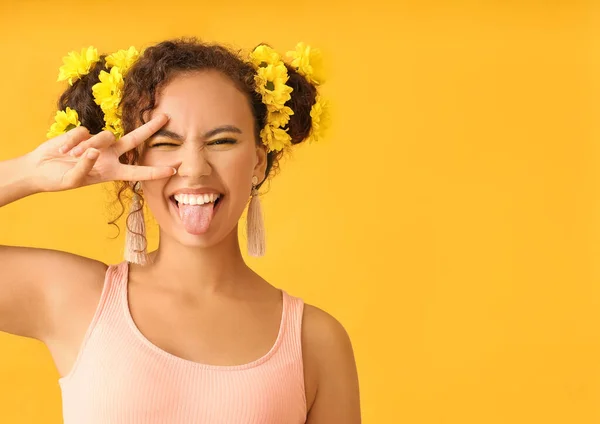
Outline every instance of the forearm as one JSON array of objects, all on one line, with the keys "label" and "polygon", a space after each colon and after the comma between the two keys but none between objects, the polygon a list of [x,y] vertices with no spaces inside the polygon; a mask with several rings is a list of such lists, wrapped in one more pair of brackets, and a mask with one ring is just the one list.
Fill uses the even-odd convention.
[{"label": "forearm", "polygon": [[28,161],[28,156],[21,156],[16,158],[4,161],[0,161],[0,207],[4,206],[15,201],[38,192]]}]

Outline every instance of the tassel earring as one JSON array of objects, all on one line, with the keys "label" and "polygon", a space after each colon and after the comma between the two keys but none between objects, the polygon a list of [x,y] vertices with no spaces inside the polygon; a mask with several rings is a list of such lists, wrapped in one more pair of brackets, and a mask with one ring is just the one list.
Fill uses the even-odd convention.
[{"label": "tassel earring", "polygon": [[256,187],[258,183],[258,177],[254,176],[252,180],[252,188],[250,204],[249,203],[247,218],[247,225],[248,255],[256,257],[262,257],[265,253],[265,232],[261,206],[258,191]]},{"label": "tassel earring", "polygon": [[146,251],[147,245],[142,199],[141,195],[138,193],[142,184],[138,181],[133,186],[133,199],[129,214],[126,220],[126,239],[125,252],[124,257],[127,262],[143,265],[149,264],[149,258]]}]

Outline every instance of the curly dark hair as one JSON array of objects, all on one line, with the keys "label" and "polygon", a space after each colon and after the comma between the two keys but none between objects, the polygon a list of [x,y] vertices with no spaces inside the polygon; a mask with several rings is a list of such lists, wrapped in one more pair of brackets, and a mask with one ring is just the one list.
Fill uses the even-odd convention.
[{"label": "curly dark hair", "polygon": [[[127,73],[124,79],[123,97],[121,103],[123,126],[126,134],[146,122],[145,118],[156,106],[156,97],[162,88],[176,76],[182,73],[203,70],[216,70],[228,77],[247,98],[255,119],[255,138],[257,143],[261,143],[260,132],[266,123],[267,110],[260,95],[256,92],[254,77],[256,72],[253,66],[242,58],[242,52],[233,50],[218,44],[202,42],[195,38],[182,38],[162,42],[147,48]],[[102,70],[107,71],[104,54],[89,73],[69,86],[58,101],[59,111],[69,107],[77,111],[81,124],[93,134],[101,132],[104,125],[103,112],[93,99],[92,86],[99,81],[99,75]],[[317,91],[315,86],[286,63],[289,77],[287,84],[293,89],[290,100],[286,103],[294,112],[286,128],[294,145],[302,142],[308,138],[312,124],[310,111],[316,100]],[[125,209],[123,198],[127,192],[131,195],[134,189],[130,183],[125,181],[115,181],[117,200],[121,209],[117,217],[108,223],[120,230],[117,221],[124,213]],[[278,169],[282,151],[267,154],[267,176],[273,176]],[[137,164],[143,146],[126,153],[119,158],[120,162],[126,164]],[[129,215],[126,224],[129,229]]]}]

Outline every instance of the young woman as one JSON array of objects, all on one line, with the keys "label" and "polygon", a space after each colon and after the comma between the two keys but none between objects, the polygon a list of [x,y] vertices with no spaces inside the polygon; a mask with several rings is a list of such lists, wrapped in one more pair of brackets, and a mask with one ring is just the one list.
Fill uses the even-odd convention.
[{"label": "young woman", "polygon": [[[351,424],[360,422],[358,379],[351,343],[343,327],[327,313],[271,285],[245,265],[238,240],[238,222],[250,198],[248,236],[253,255],[264,251],[257,191],[274,170],[285,149],[318,135],[320,107],[318,91],[320,78],[310,64],[310,47],[301,45],[288,62],[267,46],[259,46],[247,58],[224,47],[191,40],[172,40],[148,48],[140,55],[133,49],[109,56],[98,56],[91,48],[66,60],[60,76],[71,84],[60,99],[57,121],[49,134],[52,138],[26,155],[0,163],[0,207],[35,193],[66,190],[115,180],[119,198],[133,192],[134,202],[127,220],[126,261],[111,265],[61,251],[0,245],[0,330],[40,340],[48,346],[60,374],[65,424],[122,423],[270,423]],[[157,250],[146,253],[142,204],[146,203],[159,224],[160,241]]]}]

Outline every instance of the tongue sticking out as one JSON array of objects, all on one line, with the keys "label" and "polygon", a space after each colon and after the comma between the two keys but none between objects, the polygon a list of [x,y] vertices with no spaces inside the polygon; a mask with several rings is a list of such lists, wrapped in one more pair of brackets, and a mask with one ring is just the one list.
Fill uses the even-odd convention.
[{"label": "tongue sticking out", "polygon": [[187,232],[195,235],[199,235],[204,233],[208,230],[214,214],[214,203],[210,202],[203,205],[193,205],[179,204],[179,212],[181,220]]}]

